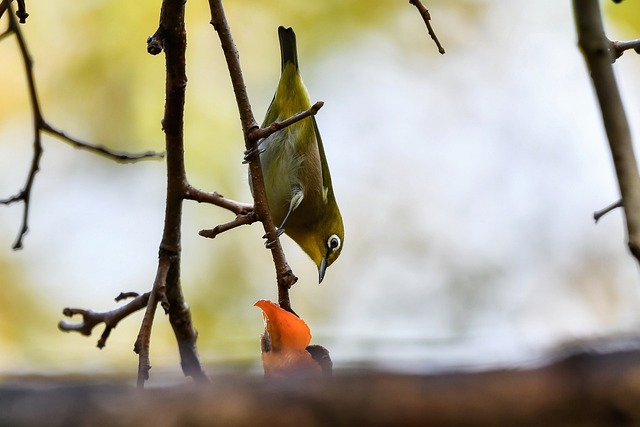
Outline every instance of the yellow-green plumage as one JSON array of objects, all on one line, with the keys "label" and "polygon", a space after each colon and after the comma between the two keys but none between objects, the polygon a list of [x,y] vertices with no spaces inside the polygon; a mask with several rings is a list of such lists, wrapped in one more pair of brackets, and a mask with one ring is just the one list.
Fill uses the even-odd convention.
[{"label": "yellow-green plumage", "polygon": [[[332,264],[341,252],[344,236],[343,223],[333,191],[330,174],[318,128],[314,117],[310,116],[273,134],[260,143],[262,152],[260,156],[269,206],[275,223],[305,251],[316,264],[319,270],[319,278],[321,282],[326,268]],[[276,121],[281,121],[310,108],[309,95],[301,79],[298,66],[295,34],[291,28],[284,29],[281,25],[278,29],[282,58],[281,77],[273,99],[263,123],[263,128]]]}]

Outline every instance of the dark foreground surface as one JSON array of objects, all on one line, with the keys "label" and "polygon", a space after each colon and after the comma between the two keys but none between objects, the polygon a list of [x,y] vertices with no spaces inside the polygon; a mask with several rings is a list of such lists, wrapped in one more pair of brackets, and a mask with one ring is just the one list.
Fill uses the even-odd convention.
[{"label": "dark foreground surface", "polygon": [[188,384],[136,391],[132,386],[119,383],[65,381],[58,379],[40,380],[13,378],[0,385],[0,426],[155,426],[311,426],[558,426],[640,426],[640,351],[634,349],[603,354],[590,352],[568,355],[543,367],[527,369],[507,369],[468,373],[444,373],[433,375],[404,375],[376,372],[338,373],[330,379],[265,380],[261,378],[225,377],[204,386]]}]

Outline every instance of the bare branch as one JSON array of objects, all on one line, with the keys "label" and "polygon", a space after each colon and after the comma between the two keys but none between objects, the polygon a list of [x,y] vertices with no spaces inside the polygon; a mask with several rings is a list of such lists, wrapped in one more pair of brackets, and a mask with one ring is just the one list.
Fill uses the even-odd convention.
[{"label": "bare branch", "polygon": [[281,122],[274,122],[267,127],[254,129],[250,131],[249,135],[250,139],[257,141],[268,137],[272,134],[301,120],[307,117],[316,115],[319,110],[324,106],[324,102],[318,101],[307,110],[300,112]]},{"label": "bare branch", "polygon": [[187,184],[184,195],[185,199],[196,201],[200,203],[208,203],[228,210],[238,215],[245,215],[253,212],[253,205],[242,203],[229,199],[228,199],[216,192],[205,192],[195,188]]},{"label": "bare branch", "polygon": [[94,328],[101,323],[105,323],[105,330],[102,335],[97,344],[98,348],[103,348],[106,344],[106,340],[111,330],[116,327],[119,322],[131,314],[145,307],[149,298],[150,293],[146,293],[142,295],[138,295],[130,302],[116,309],[105,312],[96,312],[91,310],[87,310],[74,308],[65,308],[62,313],[69,318],[76,315],[82,315],[82,322],[78,323],[73,323],[66,321],[60,321],[58,327],[61,331],[68,332],[78,332],[83,335],[90,336]]},{"label": "bare branch", "polygon": [[165,154],[152,151],[134,154],[112,150],[102,145],[91,144],[72,137],[60,130],[54,128],[46,122],[44,120],[40,125],[41,130],[53,135],[70,144],[78,149],[83,149],[103,156],[120,163],[129,163],[136,162],[140,160],[163,158]]},{"label": "bare branch", "polygon": [[142,388],[148,376],[150,365],[149,347],[153,317],[159,301],[167,313],[178,345],[183,373],[197,381],[204,382],[209,380],[202,369],[196,345],[197,332],[193,326],[190,310],[184,298],[180,281],[182,208],[188,186],[185,169],[184,156],[184,110],[187,81],[186,72],[186,45],[185,0],[163,0],[160,13],[159,29],[154,36],[158,38],[165,53],[166,75],[164,116],[162,120],[165,139],[167,174],[167,188],[164,227],[159,252],[159,262],[152,293],[136,343],[135,349],[139,356],[138,377],[138,387]]},{"label": "bare branch", "polygon": [[[211,15],[211,23],[219,36],[227,64],[233,88],[244,133],[245,148],[247,153],[258,153],[258,141],[250,136],[258,128],[251,107],[245,85],[240,64],[238,52],[229,27],[221,0],[209,0]],[[289,289],[297,280],[287,262],[268,206],[260,159],[257,155],[250,156],[249,171],[253,192],[255,212],[256,217],[262,222],[268,242],[274,242],[269,247],[275,265],[278,289],[278,302],[281,307],[292,312],[289,294]]]},{"label": "bare branch", "polygon": [[445,50],[438,39],[430,23],[431,19],[429,11],[426,8],[419,0],[409,0],[409,3],[416,6],[424,21],[427,27],[429,35],[435,43],[437,47],[440,54],[445,54]]},{"label": "bare branch", "polygon": [[0,17],[1,19],[4,13],[9,7],[11,3],[14,0],[3,0],[1,1],[0,2]]},{"label": "bare branch", "polygon": [[116,303],[117,302],[124,300],[128,298],[135,298],[140,295],[139,294],[135,292],[121,292],[115,299]]},{"label": "bare branch", "polygon": [[636,40],[624,41],[611,41],[611,45],[614,52],[613,62],[623,55],[623,53],[627,50],[633,49],[636,53],[640,54],[640,39],[634,39]]},{"label": "bare branch", "polygon": [[23,239],[28,231],[28,216],[30,207],[31,193],[36,174],[39,169],[39,165],[43,150],[41,140],[40,124],[42,121],[42,116],[40,108],[32,69],[33,67],[32,60],[26,45],[24,38],[14,15],[10,12],[8,13],[9,25],[7,31],[15,34],[23,61],[27,78],[29,95],[33,112],[33,126],[34,136],[32,161],[25,185],[18,195],[8,200],[12,203],[19,200],[23,202],[24,206],[21,226],[17,237],[12,249],[17,250],[23,248]]},{"label": "bare branch", "polygon": [[16,15],[18,18],[20,23],[22,24],[26,23],[26,20],[29,15],[26,11],[26,7],[25,2],[24,0],[15,0],[17,1],[18,9],[16,13]]},{"label": "bare branch", "polygon": [[212,229],[201,230],[199,233],[200,237],[213,238],[219,234],[242,225],[248,225],[258,221],[253,205],[238,202],[228,199],[216,192],[205,192],[195,188],[190,185],[186,185],[184,197],[187,199],[196,201],[200,203],[209,203],[228,210],[236,214],[236,219],[228,223],[216,226]]},{"label": "bare branch", "polygon": [[604,32],[599,0],[573,0],[573,5],[580,47],[587,63],[600,106],[603,122],[605,127],[616,172],[626,219],[628,244],[632,254],[640,261],[640,179],[629,126],[611,63],[613,58],[613,54],[610,48],[611,44]]},{"label": "bare branch", "polygon": [[594,212],[593,217],[596,223],[600,220],[599,219],[608,213],[616,209],[617,208],[623,207],[622,200],[620,200],[598,211]]},{"label": "bare branch", "polygon": [[163,292],[166,285],[169,268],[171,264],[170,258],[165,257],[160,259],[156,275],[151,292],[146,305],[146,309],[143,320],[141,324],[138,336],[134,345],[134,352],[139,355],[138,373],[137,384],[138,388],[143,388],[145,382],[149,377],[149,370],[151,369],[150,358],[150,341],[152,326],[156,311],[159,293]]},{"label": "bare branch", "polygon": [[163,48],[163,39],[165,32],[163,27],[159,27],[153,35],[148,37],[147,42],[147,49],[148,53],[152,55],[156,55],[162,52]]},{"label": "bare branch", "polygon": [[234,220],[224,224],[218,225],[212,229],[208,229],[202,230],[199,233],[200,236],[208,238],[214,238],[218,235],[222,233],[238,227],[244,225],[249,225],[257,221],[255,214],[252,210],[251,212],[244,214],[239,214]]}]

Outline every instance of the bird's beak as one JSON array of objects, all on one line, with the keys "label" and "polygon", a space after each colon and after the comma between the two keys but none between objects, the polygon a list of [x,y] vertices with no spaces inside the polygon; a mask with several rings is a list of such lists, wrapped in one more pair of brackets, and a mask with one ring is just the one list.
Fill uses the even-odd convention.
[{"label": "bird's beak", "polygon": [[322,259],[321,263],[318,269],[319,275],[319,283],[321,283],[324,277],[326,271],[327,265],[327,255],[325,255]]}]

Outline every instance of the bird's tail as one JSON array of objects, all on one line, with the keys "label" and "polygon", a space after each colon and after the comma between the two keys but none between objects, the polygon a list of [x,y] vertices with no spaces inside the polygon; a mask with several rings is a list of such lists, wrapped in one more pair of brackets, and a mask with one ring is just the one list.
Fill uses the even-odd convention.
[{"label": "bird's tail", "polygon": [[283,71],[286,64],[289,62],[293,63],[296,69],[298,69],[297,51],[296,44],[296,39],[295,34],[292,28],[284,28],[283,26],[279,26],[278,31],[281,53],[281,67]]}]

